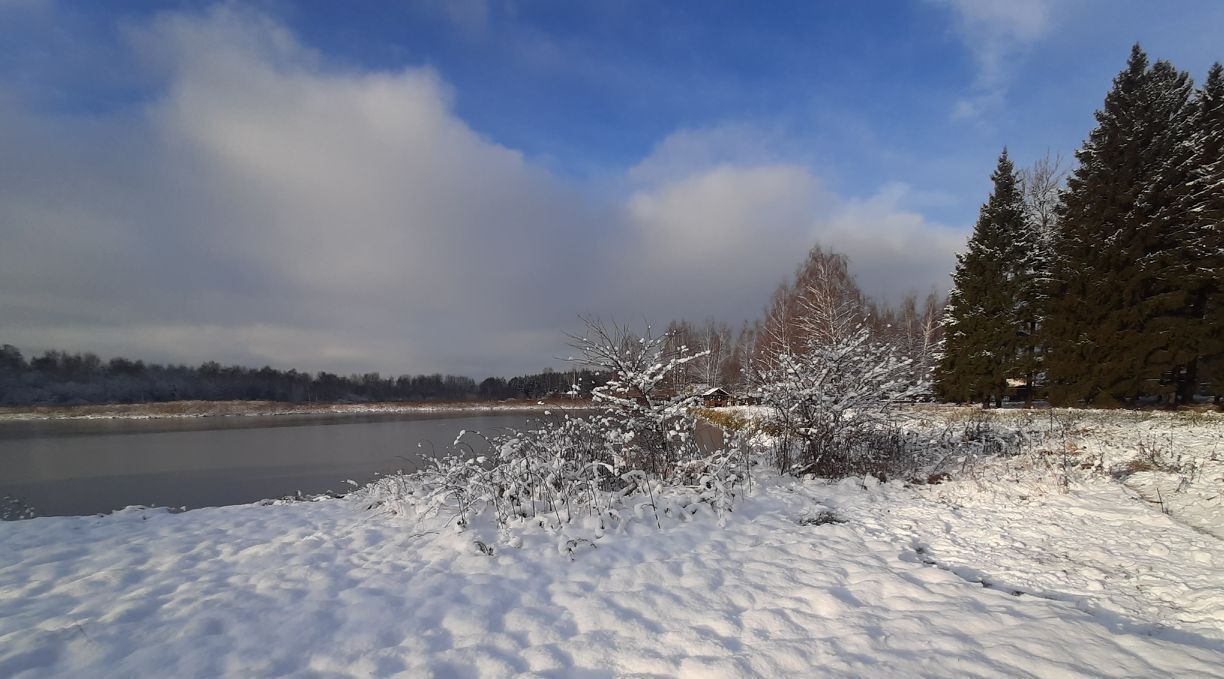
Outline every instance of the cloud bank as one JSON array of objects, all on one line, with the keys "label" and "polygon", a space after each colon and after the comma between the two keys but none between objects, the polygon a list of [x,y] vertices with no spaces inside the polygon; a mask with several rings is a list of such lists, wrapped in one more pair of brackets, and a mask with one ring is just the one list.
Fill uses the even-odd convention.
[{"label": "cloud bank", "polygon": [[42,113],[0,88],[0,93],[0,214],[0,318],[4,318],[2,341],[30,349],[54,347],[195,363],[207,359],[337,371],[454,372],[478,376],[536,370],[564,353],[562,332],[576,329],[578,313],[670,319],[714,315],[733,322],[756,316],[772,289],[816,241],[850,255],[866,289],[895,299],[906,291],[942,287],[964,233],[929,223],[907,206],[908,189],[892,185],[867,198],[840,197],[806,164],[780,160],[749,125],[676,132],[631,170],[616,191],[574,186],[516,152],[478,134],[453,113],[454,92],[428,67],[376,73],[337,66],[266,15],[224,5],[198,14],[167,14],[125,32],[125,41],[137,60],[160,80],[151,98],[92,117]]}]

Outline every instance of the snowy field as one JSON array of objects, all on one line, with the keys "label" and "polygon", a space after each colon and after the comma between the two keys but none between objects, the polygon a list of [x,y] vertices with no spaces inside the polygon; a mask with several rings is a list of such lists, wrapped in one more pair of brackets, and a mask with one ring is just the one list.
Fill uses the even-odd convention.
[{"label": "snowy field", "polygon": [[[722,522],[710,513],[656,522],[644,498],[629,498],[639,518],[607,532],[587,523],[561,529],[527,522],[499,538],[490,524],[478,522],[460,534],[442,518],[418,519],[367,509],[362,496],[314,502],[204,509],[180,514],[134,508],[107,517],[43,518],[0,525],[0,677],[521,676],[797,676],[1220,677],[1224,666],[1224,544],[1218,536],[1224,429],[1221,418],[1089,413],[1059,419],[1060,436],[1046,435],[1038,449],[1011,459],[948,460],[949,481],[928,486],[854,478],[834,483],[758,474],[753,490]],[[1014,431],[1045,427],[1037,415],[1005,413],[998,418]]]}]

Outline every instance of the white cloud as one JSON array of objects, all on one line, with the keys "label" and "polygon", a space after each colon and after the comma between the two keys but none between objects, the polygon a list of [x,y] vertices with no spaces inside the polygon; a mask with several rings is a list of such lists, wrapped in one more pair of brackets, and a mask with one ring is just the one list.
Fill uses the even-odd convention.
[{"label": "white cloud", "polygon": [[514,16],[515,6],[509,3],[497,3],[501,7],[494,7],[494,0],[411,0],[410,5],[422,15],[434,19],[441,19],[446,25],[460,36],[469,40],[477,40],[487,37],[493,27],[495,9],[501,9],[505,13]]},{"label": "white cloud", "polygon": [[669,135],[656,145],[649,155],[628,171],[629,179],[640,184],[655,184],[686,176],[715,166],[726,165],[742,166],[773,163],[778,161],[786,144],[785,136],[781,130],[742,122],[734,122],[696,129],[681,129]]},{"label": "white cloud", "polygon": [[[22,329],[25,342],[56,334],[48,325],[84,315],[127,335],[135,350],[172,354],[185,345],[144,329],[172,314],[195,326],[243,328],[262,323],[287,335],[328,328],[334,332],[327,345],[365,346],[369,364],[407,369],[489,369],[461,357],[465,346],[477,357],[493,348],[475,346],[482,326],[514,331],[539,320],[541,312],[525,308],[524,298],[548,297],[559,279],[599,269],[573,261],[585,235],[570,220],[586,210],[515,152],[483,139],[452,114],[447,91],[431,71],[420,69],[374,74],[331,71],[280,26],[262,16],[224,6],[201,16],[168,15],[133,34],[141,50],[169,68],[164,94],[136,114],[92,123],[75,120],[45,121],[16,113],[1,143],[17,158],[38,159],[22,169],[1,207],[10,245],[1,256],[6,304],[39,295],[37,306],[78,304]],[[242,342],[221,350],[236,359],[280,361],[284,355],[264,350],[270,343]],[[371,337],[400,337],[405,349],[387,350]],[[567,313],[579,300],[564,299]]]},{"label": "white cloud", "polygon": [[933,287],[946,292],[956,252],[964,247],[965,233],[959,229],[931,223],[907,205],[927,201],[922,195],[916,196],[906,185],[890,184],[866,199],[853,199],[843,202],[829,218],[818,237],[820,243],[850,256],[853,270],[867,294],[896,303],[906,293],[923,294]]},{"label": "white cloud", "polygon": [[189,362],[211,359],[328,370],[455,371],[477,376],[537,369],[563,351],[562,331],[574,329],[577,312],[644,314],[662,323],[674,316],[714,314],[734,321],[757,314],[771,290],[817,239],[852,256],[868,289],[922,289],[943,279],[954,248],[937,228],[902,207],[908,195],[897,190],[861,201],[837,197],[802,163],[777,161],[753,128],[728,126],[710,134],[677,134],[625,176],[631,194],[612,209],[599,205],[511,150],[477,134],[452,112],[448,87],[428,68],[374,73],[336,69],[267,16],[224,6],[199,15],[170,14],[129,32],[136,51],[163,70],[164,85],[147,105],[95,118],[48,118],[0,101],[0,155],[17,161],[0,165],[0,315],[6,319],[3,341],[30,349],[57,347]]},{"label": "white cloud", "polygon": [[955,17],[957,32],[975,60],[978,72],[972,93],[956,102],[952,115],[959,118],[973,118],[1000,105],[1006,93],[1011,62],[1029,46],[1046,35],[1050,25],[1050,0],[933,0],[939,4],[950,8]]},{"label": "white cloud", "polygon": [[635,192],[628,200],[627,213],[632,229],[631,244],[619,269],[634,273],[627,279],[639,285],[632,298],[651,300],[650,289],[671,289],[683,305],[671,303],[670,313],[700,318],[709,315],[751,315],[761,308],[773,287],[785,276],[812,244],[812,217],[828,199],[814,176],[796,165],[723,165],[700,170]]},{"label": "white cloud", "polygon": [[933,198],[896,183],[884,186],[879,193],[864,199],[846,199],[828,191],[810,170],[794,165],[735,166],[721,166],[634,195],[629,208],[651,262],[651,271],[666,273],[669,286],[684,292],[684,299],[699,309],[711,309],[738,290],[751,290],[752,303],[760,305],[770,290],[799,263],[808,249],[815,243],[850,256],[853,271],[868,294],[895,301],[908,292],[923,293],[932,286],[944,289],[956,251],[964,242],[963,232],[931,223],[905,204],[931,202]]}]

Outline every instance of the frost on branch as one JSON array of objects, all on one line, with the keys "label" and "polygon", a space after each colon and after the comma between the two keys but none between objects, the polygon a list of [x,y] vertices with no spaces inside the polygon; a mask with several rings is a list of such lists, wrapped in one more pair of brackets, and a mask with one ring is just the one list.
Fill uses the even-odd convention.
[{"label": "frost on branch", "polygon": [[[626,326],[607,327],[589,320],[586,337],[570,337],[582,355],[577,359],[608,375],[608,383],[594,391],[598,412],[579,416],[564,412],[523,431],[508,429],[491,434],[462,431],[448,454],[424,458],[424,468],[414,474],[387,477],[362,490],[361,501],[397,514],[445,518],[457,530],[469,530],[481,516],[491,519],[501,531],[526,522],[563,532],[575,525],[593,527],[595,539],[610,531],[623,531],[628,521],[647,521],[656,527],[708,513],[723,521],[748,478],[747,458],[743,446],[729,445],[717,450],[701,450],[694,435],[697,422],[692,410],[697,398],[664,387],[675,369],[702,355],[668,343],[669,335],[635,334]],[[479,457],[467,443],[477,436],[491,453]],[[571,559],[580,543],[562,542]]]},{"label": "frost on branch", "polygon": [[897,466],[911,458],[906,436],[895,427],[896,405],[917,399],[928,391],[923,373],[917,373],[898,347],[873,333],[862,297],[842,270],[829,267],[816,269],[788,322],[749,366],[749,378],[762,404],[769,409],[767,427],[777,434],[776,463],[782,471],[834,476],[872,472],[887,473],[900,471]]},{"label": "frost on branch", "polygon": [[696,393],[680,393],[667,387],[673,376],[687,364],[707,355],[708,351],[692,352],[687,346],[671,344],[668,333],[656,335],[648,324],[642,334],[635,333],[629,325],[607,324],[586,316],[584,336],[570,335],[571,346],[582,354],[574,360],[609,376],[607,383],[592,390],[593,398],[603,411],[608,427],[608,435],[615,451],[615,466],[640,470],[657,477],[667,477],[676,472],[679,466],[700,457],[694,434],[696,421],[692,411],[700,402]]}]

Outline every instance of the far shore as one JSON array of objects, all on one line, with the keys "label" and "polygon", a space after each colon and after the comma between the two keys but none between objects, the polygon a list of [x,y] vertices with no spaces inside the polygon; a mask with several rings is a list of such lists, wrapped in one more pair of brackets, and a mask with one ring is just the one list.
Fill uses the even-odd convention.
[{"label": "far shore", "polygon": [[496,401],[445,401],[334,403],[300,403],[269,401],[179,401],[127,404],[72,405],[68,406],[49,405],[0,407],[0,421],[115,419],[144,419],[294,415],[352,415],[373,414],[519,411],[538,412],[550,409],[584,409],[592,407],[589,400],[548,398]]}]

